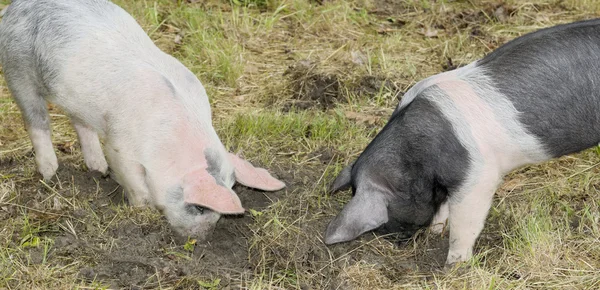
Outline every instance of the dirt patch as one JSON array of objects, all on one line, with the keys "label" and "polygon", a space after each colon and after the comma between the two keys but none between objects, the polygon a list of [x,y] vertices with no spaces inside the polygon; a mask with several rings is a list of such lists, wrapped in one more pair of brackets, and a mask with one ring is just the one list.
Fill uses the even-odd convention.
[{"label": "dirt patch", "polygon": [[364,76],[360,76],[357,81],[355,81],[354,89],[353,90],[357,95],[371,99],[375,97],[383,92],[392,92],[396,97],[401,94],[400,89],[391,81],[382,76],[372,75],[366,75]]},{"label": "dirt patch", "polygon": [[[250,232],[248,224],[253,222],[252,216],[248,214],[241,216],[225,216],[219,221],[215,230],[205,243],[197,243],[192,251],[188,251],[183,248],[184,241],[179,240],[176,236],[168,227],[164,221],[159,224],[138,224],[129,220],[125,220],[117,227],[113,227],[110,238],[116,242],[112,250],[99,253],[103,257],[95,261],[102,261],[93,267],[82,269],[82,277],[88,279],[94,274],[96,278],[121,287],[135,285],[147,287],[149,285],[158,286],[161,281],[175,281],[180,280],[183,288],[199,286],[196,280],[209,281],[213,276],[221,278],[220,286],[225,286],[242,277],[253,273],[248,262],[248,246],[247,239]],[[246,188],[242,186],[235,186],[234,188],[246,208],[260,210],[283,196],[284,192],[270,193],[265,193]]]},{"label": "dirt patch", "polygon": [[318,160],[322,165],[334,164],[332,163],[338,162],[338,158],[339,160],[341,153],[336,150],[332,148],[326,147],[321,147],[308,153],[308,156],[310,160],[314,159]]},{"label": "dirt patch", "polygon": [[516,7],[500,2],[495,3],[493,2],[488,2],[481,6],[477,7],[477,9],[471,8],[448,13],[446,17],[439,19],[436,24],[440,26],[440,28],[445,28],[448,26],[460,29],[464,29],[468,27],[476,27],[478,28],[482,25],[495,21],[496,22],[507,22],[516,10]]},{"label": "dirt patch", "polygon": [[[489,50],[493,50],[507,41],[507,39],[492,35],[483,28],[491,23],[508,23],[512,21],[517,13],[517,7],[503,2],[492,1],[481,3],[481,5],[467,7],[463,6],[448,8],[444,6],[416,6],[405,1],[387,0],[377,0],[369,12],[382,18],[376,32],[387,36],[391,32],[397,32],[407,24],[411,24],[412,31],[416,31],[420,34],[427,38],[436,38],[442,33],[447,35],[451,35],[468,31],[470,36],[484,43]],[[435,13],[437,16],[430,19],[417,22],[408,22],[406,15],[423,12],[428,13]],[[449,70],[455,68],[450,60],[447,64],[443,64],[444,70]],[[534,9],[544,9],[535,5],[533,5]]]},{"label": "dirt patch", "polygon": [[[212,277],[220,277],[220,286],[225,286],[253,273],[248,260],[248,237],[251,233],[247,225],[254,221],[250,214],[235,216],[225,216],[219,221],[213,234],[203,243],[198,243],[191,249],[184,249],[186,240],[178,237],[169,227],[166,220],[155,210],[129,208],[123,190],[115,181],[96,172],[88,173],[61,158],[60,166],[56,177],[45,185],[35,179],[16,183],[18,194],[9,206],[3,207],[3,218],[19,219],[20,207],[28,209],[28,223],[41,231],[16,233],[13,239],[16,248],[30,234],[54,241],[46,257],[43,247],[32,247],[29,251],[31,263],[40,264],[45,259],[52,264],[67,265],[80,262],[79,279],[89,282],[97,281],[115,288],[156,288],[162,283],[180,284],[185,290],[191,287],[198,288],[198,281],[211,281]],[[262,210],[285,195],[285,190],[277,192],[263,192],[236,185],[234,189],[247,209]],[[0,161],[0,170],[3,175],[20,175],[25,166],[35,166],[32,159],[17,160],[5,158]]]},{"label": "dirt patch", "polygon": [[[444,30],[449,34],[460,33],[464,31],[469,31],[469,36],[484,43],[489,50],[493,50],[507,41],[505,37],[494,36],[482,28],[491,23],[507,23],[511,21],[516,11],[516,7],[500,2],[490,2],[476,8],[469,8],[461,10],[450,10],[441,17],[437,18],[434,23],[435,28]],[[448,59],[448,65],[443,67],[446,71],[453,68],[452,59]]]},{"label": "dirt patch", "polygon": [[333,108],[340,103],[345,103],[348,93],[370,100],[384,93],[391,93],[396,96],[401,93],[399,88],[390,80],[380,75],[340,76],[336,74],[324,72],[320,69],[317,62],[305,60],[290,66],[284,73],[288,83],[288,88],[292,93],[292,98],[283,104],[283,111],[286,112],[296,110],[318,109],[324,111]]},{"label": "dirt patch", "polygon": [[297,63],[291,66],[284,72],[284,76],[287,77],[289,84],[288,86],[292,93],[292,100],[284,104],[283,111],[300,110],[306,110],[312,108],[317,108],[323,110],[329,109],[335,106],[342,96],[340,89],[340,81],[337,75],[319,72],[317,63],[306,60]]},{"label": "dirt patch", "polygon": [[[446,17],[438,18],[438,24],[445,20],[455,21],[458,23],[475,24],[473,23],[484,24],[492,20],[504,21],[517,9],[501,1],[488,1],[477,5],[477,9],[471,8],[459,11],[455,15],[450,14]],[[416,12],[429,12],[433,9],[444,6],[428,5],[421,5],[403,0],[375,0],[369,13],[380,16],[391,17],[390,20],[394,18]],[[445,7],[440,11],[445,11]],[[461,25],[461,28],[466,27]]]},{"label": "dirt patch", "polygon": [[372,7],[368,12],[374,14],[381,16],[398,16],[406,14],[414,10],[408,2],[403,0],[374,0]]}]

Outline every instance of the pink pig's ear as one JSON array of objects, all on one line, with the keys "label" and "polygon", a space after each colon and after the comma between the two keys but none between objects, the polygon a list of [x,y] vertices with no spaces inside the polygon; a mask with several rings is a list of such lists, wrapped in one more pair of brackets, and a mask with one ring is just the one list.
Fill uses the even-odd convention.
[{"label": "pink pig's ear", "polygon": [[262,168],[256,168],[246,160],[242,159],[235,154],[229,153],[229,159],[233,164],[235,168],[235,175],[237,182],[243,185],[254,188],[267,191],[276,191],[281,189],[287,186],[283,182],[271,176],[267,170]]},{"label": "pink pig's ear", "polygon": [[184,178],[183,186],[184,200],[185,202],[202,206],[210,209],[218,213],[225,214],[239,214],[244,213],[244,209],[239,198],[236,193],[229,189],[216,183],[216,179],[205,170],[198,170],[187,174]]}]

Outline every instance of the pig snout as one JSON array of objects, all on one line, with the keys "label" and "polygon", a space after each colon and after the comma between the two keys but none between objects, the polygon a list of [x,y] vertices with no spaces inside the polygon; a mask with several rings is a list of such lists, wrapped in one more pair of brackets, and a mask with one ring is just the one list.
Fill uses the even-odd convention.
[{"label": "pig snout", "polygon": [[424,228],[421,226],[417,226],[409,224],[403,224],[391,226],[387,224],[375,230],[376,233],[383,235],[393,234],[394,239],[408,239],[412,237],[419,229]]},{"label": "pig snout", "polygon": [[163,213],[166,217],[172,229],[179,235],[185,238],[187,237],[196,239],[201,242],[206,240],[211,235],[215,228],[217,223],[221,216],[219,213],[197,205],[187,204],[183,208],[177,209],[167,209],[163,210]]}]

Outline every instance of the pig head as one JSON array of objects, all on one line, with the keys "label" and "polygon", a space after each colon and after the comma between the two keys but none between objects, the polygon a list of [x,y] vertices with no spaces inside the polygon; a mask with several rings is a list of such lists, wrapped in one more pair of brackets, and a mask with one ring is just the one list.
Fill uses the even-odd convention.
[{"label": "pig head", "polygon": [[[453,135],[451,127],[439,113],[438,109],[428,100],[416,100],[411,106],[411,110],[394,113],[389,122],[356,160],[341,171],[331,186],[330,193],[352,188],[353,197],[344,207],[342,211],[329,223],[325,235],[325,244],[332,244],[352,240],[364,233],[376,229],[383,233],[396,233],[404,237],[410,237],[419,228],[429,225],[434,215],[448,196],[448,189],[458,185],[465,171],[467,152]],[[452,154],[462,158],[456,158],[456,162],[450,162]]]},{"label": "pig head", "polygon": [[[203,239],[211,232],[221,215],[229,215],[244,214],[244,209],[239,198],[232,188],[236,181],[243,185],[267,191],[275,191],[284,188],[285,184],[271,176],[266,169],[255,167],[247,161],[234,154],[227,152],[206,115],[210,116],[210,110],[203,109],[201,115],[190,111],[170,98],[166,98],[164,105],[159,106],[160,110],[147,109],[153,117],[140,122],[136,131],[148,132],[133,140],[115,137],[107,138],[106,151],[113,175],[127,190],[130,203],[139,206],[150,205],[159,209],[164,213],[170,224],[180,235]],[[131,125],[133,120],[116,122]],[[165,87],[166,95],[171,88]],[[124,156],[124,151],[132,152]],[[135,152],[129,148],[138,148]],[[134,131],[131,136],[137,136]]]},{"label": "pig head", "polygon": [[[199,161],[192,166],[186,167],[180,167],[182,170],[174,170],[173,172],[157,171],[163,178],[152,178],[148,180],[156,190],[152,190],[158,194],[155,203],[162,209],[170,224],[178,233],[184,236],[191,236],[202,239],[210,233],[221,215],[227,215],[244,214],[244,209],[238,196],[231,188],[236,181],[245,186],[267,191],[281,190],[286,185],[272,176],[264,169],[255,167],[245,160],[236,155],[214,147],[210,147],[201,151]],[[175,177],[171,179],[164,175]],[[172,174],[178,171],[178,174]]]}]

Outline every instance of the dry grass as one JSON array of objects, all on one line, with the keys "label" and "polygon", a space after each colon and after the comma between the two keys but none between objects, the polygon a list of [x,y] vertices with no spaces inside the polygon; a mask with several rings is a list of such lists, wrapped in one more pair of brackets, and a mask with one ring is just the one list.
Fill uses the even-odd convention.
[{"label": "dry grass", "polygon": [[[600,149],[595,148],[540,165],[521,168],[508,176],[497,195],[486,226],[475,248],[477,255],[465,266],[442,272],[448,240],[422,231],[411,240],[399,242],[369,234],[354,242],[326,248],[320,239],[326,224],[349,198],[347,194],[328,196],[323,194],[336,173],[362,150],[385,123],[402,92],[424,77],[474,61],[512,38],[540,28],[600,16],[600,4],[594,0],[502,1],[359,0],[351,1],[271,0],[150,1],[115,0],[135,17],[161,48],[177,57],[197,75],[206,87],[213,106],[215,126],[227,147],[272,170],[291,185],[281,197],[266,207],[255,207],[250,225],[234,227],[247,249],[238,259],[248,267],[221,269],[221,259],[193,261],[210,254],[209,247],[202,254],[186,251],[181,242],[166,239],[170,234],[163,219],[155,211],[134,209],[108,198],[112,184],[105,180],[79,178],[86,173],[69,120],[57,109],[52,107],[53,141],[60,149],[59,160],[68,170],[61,175],[65,180],[43,185],[36,173],[30,145],[16,106],[0,77],[0,280],[0,288],[18,289],[111,288],[141,288],[358,289],[531,289],[596,289],[600,287],[600,177]],[[110,263],[137,279],[128,284],[114,282],[119,277],[103,276],[98,267],[115,255],[131,254],[146,257],[135,263]],[[150,233],[163,237],[149,248],[128,244],[123,228],[138,232],[144,240]],[[192,269],[187,273],[175,273],[175,269]],[[9,2],[0,0],[0,9]]]}]

